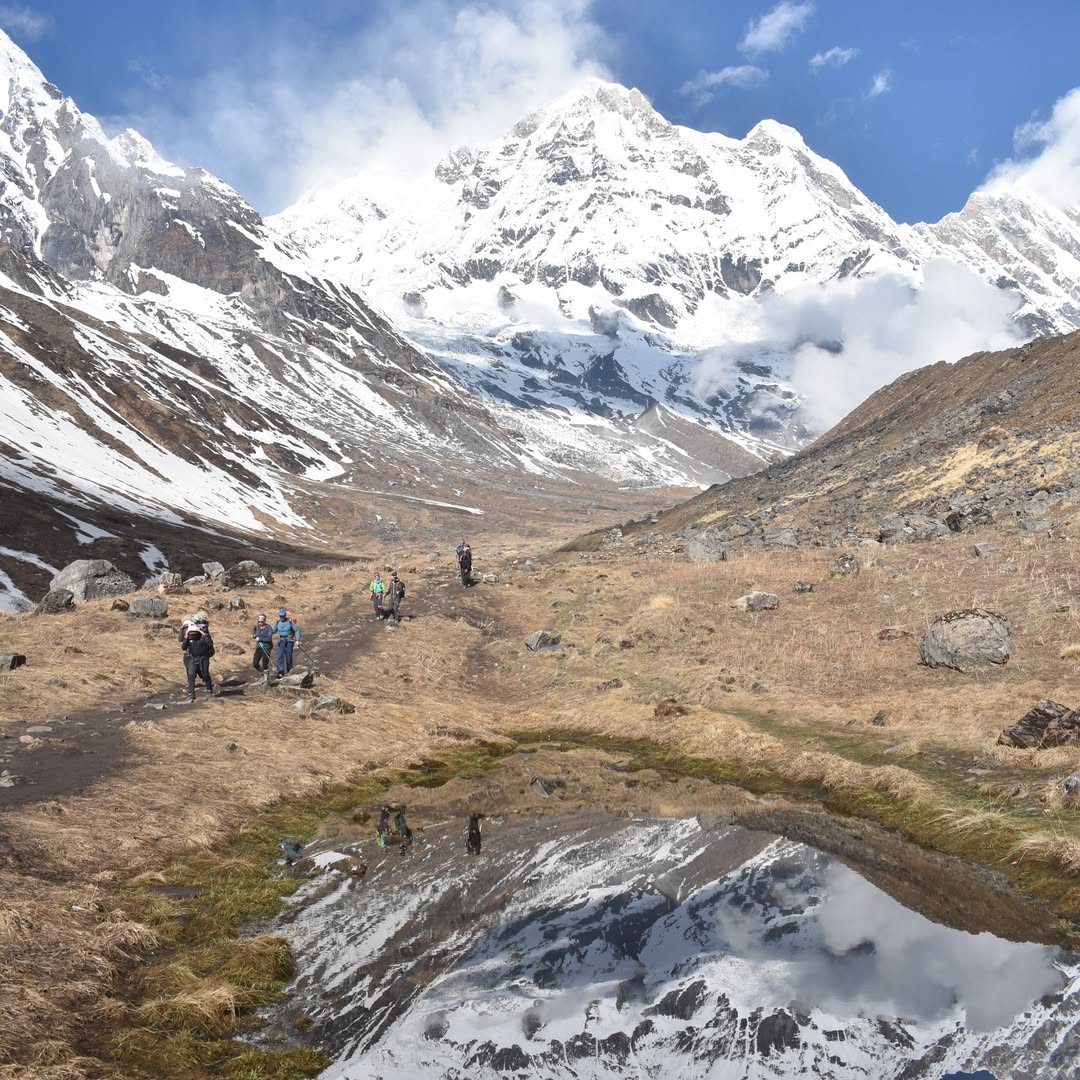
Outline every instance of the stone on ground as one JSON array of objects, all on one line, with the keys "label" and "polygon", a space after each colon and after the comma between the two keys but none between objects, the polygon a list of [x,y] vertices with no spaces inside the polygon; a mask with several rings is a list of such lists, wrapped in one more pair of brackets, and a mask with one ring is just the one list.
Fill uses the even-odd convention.
[{"label": "stone on ground", "polygon": [[135,592],[137,588],[136,583],[130,576],[115,568],[110,561],[99,559],[73,561],[62,569],[50,582],[50,591],[66,590],[71,591],[75,604],[98,598],[115,596]]},{"label": "stone on ground", "polygon": [[301,669],[284,676],[276,682],[276,686],[284,688],[289,688],[310,689],[314,683],[314,672],[305,669]]},{"label": "stone on ground", "polygon": [[129,608],[129,602],[118,598],[113,600],[112,604],[110,606],[110,610],[122,612],[127,612]]},{"label": "stone on ground", "polygon": [[313,708],[313,712],[317,713],[346,715],[355,713],[355,706],[339,697],[331,695],[320,696]]},{"label": "stone on ground", "polygon": [[789,527],[771,526],[764,529],[762,535],[762,543],[767,546],[799,547],[799,537],[796,529]]},{"label": "stone on ground", "polygon": [[833,562],[830,573],[833,579],[842,579],[859,576],[860,571],[860,564],[857,556],[850,552],[842,552]]},{"label": "stone on ground", "polygon": [[920,643],[920,662],[931,668],[944,667],[962,671],[1004,665],[1009,659],[1011,648],[1011,632],[1009,622],[1005,616],[981,609],[971,609],[951,612],[937,618],[930,626]]},{"label": "stone on ground", "polygon": [[245,586],[258,586],[272,584],[274,580],[272,573],[253,560],[243,560],[224,571],[220,579],[222,586],[230,589]]},{"label": "stone on ground", "polygon": [[763,592],[754,591],[739,598],[733,602],[732,607],[741,611],[754,611],[773,610],[777,608],[779,604],[778,597],[774,594]]},{"label": "stone on ground", "polygon": [[977,543],[972,546],[976,557],[983,558],[988,556],[998,550],[996,545],[989,543]]},{"label": "stone on ground", "polygon": [[204,576],[213,581],[219,580],[225,574],[225,568],[223,564],[215,561],[201,563]]},{"label": "stone on ground", "polygon": [[536,631],[527,637],[525,643],[527,648],[531,651],[543,651],[557,648],[561,642],[561,636],[553,631],[548,629]]},{"label": "stone on ground", "polygon": [[163,572],[159,578],[157,584],[158,591],[164,594],[180,592],[184,588],[184,583],[182,577],[179,573],[167,572]]},{"label": "stone on ground", "polygon": [[53,589],[44,596],[33,611],[37,615],[48,614],[55,614],[70,610],[74,607],[74,595],[70,589]]},{"label": "stone on ground", "polygon": [[804,580],[800,580],[793,583],[792,590],[793,593],[808,593],[814,591],[814,583]]},{"label": "stone on ground", "polygon": [[26,664],[26,658],[24,655],[15,653],[0,653],[0,671],[10,671]]},{"label": "stone on ground", "polygon": [[500,579],[498,574],[493,572],[488,572],[481,575],[481,581],[485,584],[498,584]]},{"label": "stone on ground", "polygon": [[169,608],[167,601],[157,597],[138,597],[129,602],[128,613],[129,617],[162,618],[168,616]]},{"label": "stone on ground", "polygon": [[229,604],[229,608],[233,610],[241,611],[246,609],[246,603],[242,597],[237,596],[230,599]]},{"label": "stone on ground", "polygon": [[998,744],[1028,749],[1040,749],[1080,743],[1080,710],[1075,710],[1047,699],[1042,699],[1026,714],[1015,723],[1002,731],[997,740]]},{"label": "stone on ground", "polygon": [[687,548],[687,556],[691,561],[700,562],[727,561],[729,545],[715,537],[703,536],[696,537],[689,542]]},{"label": "stone on ground", "polygon": [[878,639],[884,641],[907,639],[911,639],[915,636],[911,631],[895,626],[890,626],[882,629],[878,632]]}]

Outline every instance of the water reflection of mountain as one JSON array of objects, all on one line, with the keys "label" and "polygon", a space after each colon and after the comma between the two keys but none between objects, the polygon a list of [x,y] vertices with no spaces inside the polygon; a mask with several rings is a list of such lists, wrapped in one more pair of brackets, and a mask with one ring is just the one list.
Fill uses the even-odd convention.
[{"label": "water reflection of mountain", "polygon": [[326,1080],[486,1077],[812,1077],[939,1080],[944,1074],[985,1069],[1012,1080],[1070,1077],[1080,1049],[1080,959],[1045,946],[956,931],[909,911],[851,870],[807,846],[738,828],[706,831],[695,820],[626,821],[599,816],[524,820],[488,827],[481,857],[465,857],[456,826],[429,830],[410,856],[375,856],[365,880],[342,879],[288,919],[300,970],[292,1007],[312,1017],[311,1036],[336,1057]]}]

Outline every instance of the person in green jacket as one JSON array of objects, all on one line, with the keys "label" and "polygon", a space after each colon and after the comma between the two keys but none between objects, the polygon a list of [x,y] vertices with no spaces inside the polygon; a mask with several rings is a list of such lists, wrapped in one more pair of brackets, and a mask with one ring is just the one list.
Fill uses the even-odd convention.
[{"label": "person in green jacket", "polygon": [[386,592],[385,584],[383,582],[379,573],[375,573],[374,577],[369,587],[374,614],[376,619],[382,618],[383,613],[383,604]]}]

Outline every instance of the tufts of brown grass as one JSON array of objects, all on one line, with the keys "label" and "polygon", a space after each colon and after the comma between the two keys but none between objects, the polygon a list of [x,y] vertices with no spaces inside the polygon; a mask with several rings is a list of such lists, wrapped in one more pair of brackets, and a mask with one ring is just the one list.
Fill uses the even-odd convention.
[{"label": "tufts of brown grass", "polygon": [[1062,649],[1059,657],[1063,660],[1076,659],[1080,660],[1080,644],[1071,644]]}]

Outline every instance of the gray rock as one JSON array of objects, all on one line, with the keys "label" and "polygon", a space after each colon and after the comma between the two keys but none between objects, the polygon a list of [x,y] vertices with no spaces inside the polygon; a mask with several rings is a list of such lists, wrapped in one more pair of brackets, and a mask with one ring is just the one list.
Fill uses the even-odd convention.
[{"label": "gray rock", "polygon": [[792,590],[793,593],[809,593],[814,591],[814,583],[804,580],[800,580],[793,583]]},{"label": "gray rock", "polygon": [[24,655],[15,653],[0,653],[0,671],[10,671],[26,664],[26,658]]},{"label": "gray rock", "polygon": [[1075,710],[1047,699],[1042,699],[1027,713],[1015,723],[1002,731],[997,740],[998,744],[1027,749],[1039,749],[1080,743],[1080,710]]},{"label": "gray rock", "polygon": [[891,626],[884,628],[878,632],[878,639],[884,641],[907,639],[913,639],[914,635],[912,632],[899,627]]},{"label": "gray rock", "polygon": [[830,573],[833,579],[842,579],[859,576],[860,571],[860,564],[857,556],[850,552],[843,552],[833,562]]},{"label": "gray rock", "polygon": [[208,576],[204,574],[200,575],[196,575],[183,580],[183,586],[188,587],[205,584],[209,581]]},{"label": "gray rock", "polygon": [[212,581],[218,580],[225,574],[225,568],[223,564],[215,561],[201,563],[205,577]]},{"label": "gray rock", "polygon": [[25,782],[24,778],[5,769],[6,770],[0,771],[0,788],[9,788]]},{"label": "gray rock", "polygon": [[128,617],[149,618],[163,618],[168,615],[169,607],[167,601],[158,597],[138,597],[129,602]]},{"label": "gray rock", "polygon": [[1053,525],[1051,521],[1044,519],[1023,518],[1018,520],[1018,527],[1022,532],[1029,533],[1052,533]]},{"label": "gray rock", "polygon": [[1080,795],[1080,773],[1074,773],[1062,778],[1061,785],[1066,794],[1071,795]]},{"label": "gray rock", "polygon": [[566,782],[560,778],[544,778],[536,775],[530,782],[529,787],[543,797],[547,798],[557,790],[566,788]]},{"label": "gray rock", "polygon": [[67,565],[50,582],[50,591],[69,590],[76,604],[93,599],[120,595],[136,591],[136,582],[128,575],[116,569],[112,563],[106,560],[95,559],[91,560],[78,560]]},{"label": "gray rock", "polygon": [[47,614],[55,614],[70,610],[74,607],[74,595],[70,589],[54,589],[46,594],[34,609],[34,613],[38,615]]},{"label": "gray rock", "polygon": [[228,568],[220,578],[220,583],[226,588],[230,589],[245,586],[259,586],[272,584],[274,580],[272,573],[253,560],[243,560]]},{"label": "gray rock", "polygon": [[717,535],[718,540],[722,542],[726,542],[746,536],[752,531],[752,527],[748,523],[742,522],[737,522],[723,528]]},{"label": "gray rock", "polygon": [[47,725],[40,724],[28,726],[26,729],[27,734],[35,735],[50,734],[53,732],[53,728]]},{"label": "gray rock", "polygon": [[242,611],[246,609],[246,603],[242,597],[237,596],[230,599],[229,604],[230,609],[238,611]]},{"label": "gray rock", "polygon": [[762,533],[762,542],[767,546],[775,546],[798,547],[800,543],[798,533],[793,527],[771,526],[765,528]]},{"label": "gray rock", "polygon": [[110,609],[114,611],[127,612],[129,608],[129,601],[118,598],[113,600],[112,604],[110,605]]},{"label": "gray rock", "polygon": [[500,580],[499,575],[493,572],[489,572],[481,575],[480,581],[485,584],[498,584]]},{"label": "gray rock", "polygon": [[313,712],[317,713],[346,715],[355,713],[355,707],[350,703],[332,695],[327,695],[319,698],[313,708]]},{"label": "gray rock", "polygon": [[741,611],[752,611],[773,610],[777,608],[779,604],[778,597],[774,594],[764,592],[754,591],[739,598],[733,602],[732,607]]},{"label": "gray rock", "polygon": [[288,689],[290,688],[309,689],[314,685],[314,672],[301,669],[284,676],[276,682],[276,686]]},{"label": "gray rock", "polygon": [[1004,665],[1009,660],[1011,645],[1011,634],[1009,622],[1005,616],[981,609],[969,609],[947,613],[935,620],[929,627],[920,644],[920,662],[929,667],[945,667],[961,671]]},{"label": "gray rock", "polygon": [[687,546],[687,556],[691,561],[700,562],[727,561],[728,545],[718,539],[705,537],[691,540]]},{"label": "gray rock", "polygon": [[977,543],[973,545],[973,550],[976,557],[980,558],[984,558],[997,551],[998,546],[990,543]]},{"label": "gray rock", "polygon": [[441,557],[439,553],[435,552],[430,552],[426,554],[426,558],[429,563],[433,563],[439,561]]},{"label": "gray rock", "polygon": [[561,636],[552,630],[544,629],[532,633],[525,640],[526,647],[531,651],[543,651],[557,648],[561,642]]},{"label": "gray rock", "polygon": [[166,571],[161,574],[157,582],[157,587],[160,592],[165,593],[174,593],[183,590],[183,580],[181,574]]}]

